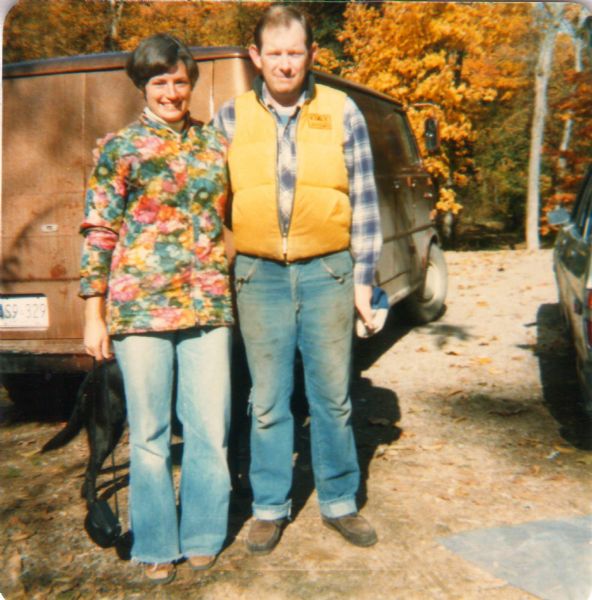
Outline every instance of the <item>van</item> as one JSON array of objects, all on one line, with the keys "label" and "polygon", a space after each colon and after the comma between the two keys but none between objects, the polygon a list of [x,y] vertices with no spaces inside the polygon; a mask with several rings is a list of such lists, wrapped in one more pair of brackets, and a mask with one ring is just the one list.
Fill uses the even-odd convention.
[{"label": "van", "polygon": [[[82,349],[83,301],[77,296],[82,240],[78,232],[83,215],[85,188],[93,165],[92,152],[98,139],[132,122],[142,110],[144,100],[125,74],[126,53],[101,54],[8,64],[3,68],[3,170],[1,212],[0,275],[0,375],[13,398],[29,384],[63,375],[77,376],[91,369],[91,360]],[[387,96],[334,76],[317,72],[318,81],[348,93],[359,106],[368,123],[375,162],[384,244],[377,272],[377,283],[386,291],[391,305],[404,301],[415,321],[426,322],[439,316],[443,309],[447,284],[446,264],[431,217],[438,189],[422,165],[417,144],[402,106]],[[193,48],[200,75],[192,97],[191,114],[206,123],[226,100],[249,89],[255,70],[244,48]],[[433,120],[426,123],[426,146],[435,148],[437,135]]]}]

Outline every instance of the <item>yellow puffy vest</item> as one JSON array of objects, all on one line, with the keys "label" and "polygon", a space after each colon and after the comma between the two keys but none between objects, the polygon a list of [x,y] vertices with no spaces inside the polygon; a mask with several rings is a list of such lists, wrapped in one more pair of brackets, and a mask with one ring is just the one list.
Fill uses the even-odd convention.
[{"label": "yellow puffy vest", "polygon": [[298,121],[296,134],[297,154],[296,182],[292,215],[287,240],[281,238],[276,175],[277,134],[275,118],[257,99],[255,92],[251,91],[238,97],[235,102],[236,128],[229,152],[229,167],[233,194],[232,225],[236,250],[241,253],[277,260],[295,261],[347,249],[350,243],[351,209],[348,193],[348,176],[343,153],[344,132],[343,127],[344,106],[347,97],[344,93],[316,84],[314,97],[303,105]]}]

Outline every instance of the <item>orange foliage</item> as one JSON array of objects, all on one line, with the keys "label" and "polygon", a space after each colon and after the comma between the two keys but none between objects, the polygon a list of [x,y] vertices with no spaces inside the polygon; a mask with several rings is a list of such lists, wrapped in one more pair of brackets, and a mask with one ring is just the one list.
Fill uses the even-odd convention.
[{"label": "orange foliage", "polygon": [[128,51],[134,48],[141,39],[158,32],[167,32],[175,35],[188,45],[203,46],[246,45],[251,41],[255,22],[266,6],[265,2],[227,2],[188,0],[183,1],[169,0],[151,1],[145,0],[53,0],[49,2],[37,0],[20,0],[11,10],[5,22],[4,59],[7,62],[118,50]]},{"label": "orange foliage", "polygon": [[[460,206],[456,201],[452,185],[461,187],[467,184],[473,166],[470,157],[472,146],[476,138],[472,117],[484,103],[506,99],[526,84],[525,67],[520,57],[509,51],[515,41],[527,33],[530,22],[530,6],[525,3],[498,4],[494,3],[424,3],[394,2],[375,7],[360,3],[350,3],[345,14],[345,25],[340,37],[351,62],[343,65],[342,74],[392,96],[409,108],[410,121],[418,134],[426,116],[436,117],[439,122],[443,150],[440,156],[428,158],[425,165],[443,183],[438,209],[458,212]],[[423,105],[413,109],[414,103]]]}]

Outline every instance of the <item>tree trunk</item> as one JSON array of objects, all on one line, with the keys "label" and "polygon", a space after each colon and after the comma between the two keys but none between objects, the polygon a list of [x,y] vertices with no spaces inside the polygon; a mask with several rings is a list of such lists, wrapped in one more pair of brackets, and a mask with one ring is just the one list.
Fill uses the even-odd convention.
[{"label": "tree trunk", "polygon": [[[526,226],[526,242],[528,250],[539,249],[540,245],[539,236],[540,184],[541,158],[544,134],[544,128],[547,105],[547,89],[552,67],[552,62],[557,32],[557,25],[548,18],[546,30],[543,35],[539,51],[535,74],[535,96],[531,135],[528,184],[526,211],[527,215]],[[552,16],[559,17],[564,7],[558,7],[557,12]]]},{"label": "tree trunk", "polygon": [[105,41],[105,46],[107,51],[114,51],[119,50],[118,35],[119,37],[119,22],[120,22],[124,5],[124,0],[109,0],[111,20],[110,19],[109,29]]},{"label": "tree trunk", "polygon": [[[583,69],[582,57],[582,53],[584,45],[584,40],[579,35],[579,31],[583,25],[588,12],[580,6],[580,14],[578,22],[577,31],[570,29],[570,37],[572,38],[574,46],[574,71],[579,74]],[[567,164],[566,159],[562,156],[569,148],[573,126],[572,111],[569,110],[565,121],[560,148],[560,152],[558,162],[558,174],[562,179],[565,175]]]}]

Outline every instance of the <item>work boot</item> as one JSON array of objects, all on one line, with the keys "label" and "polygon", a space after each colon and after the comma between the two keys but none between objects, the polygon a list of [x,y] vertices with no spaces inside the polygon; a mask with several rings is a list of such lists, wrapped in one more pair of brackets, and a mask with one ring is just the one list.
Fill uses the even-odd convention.
[{"label": "work boot", "polygon": [[279,541],[283,527],[285,523],[285,519],[269,520],[264,520],[254,519],[251,524],[246,543],[248,549],[252,554],[263,555],[269,554],[275,547]]},{"label": "work boot", "polygon": [[357,546],[366,547],[374,545],[378,540],[376,532],[366,519],[357,513],[351,514],[336,518],[330,518],[322,515],[322,520],[325,525],[336,530],[349,542]]}]

